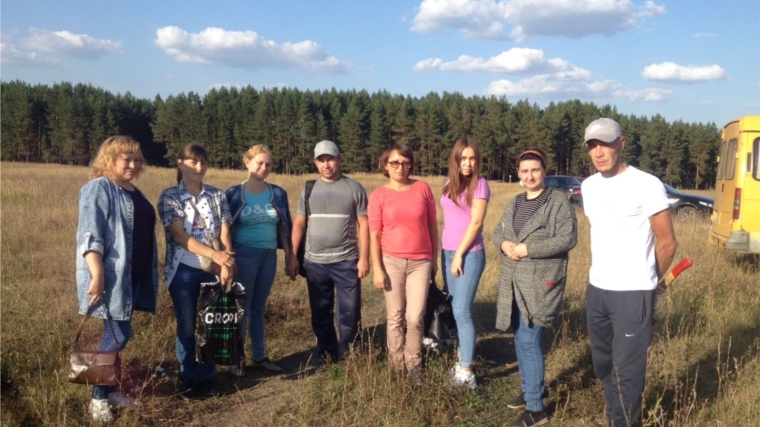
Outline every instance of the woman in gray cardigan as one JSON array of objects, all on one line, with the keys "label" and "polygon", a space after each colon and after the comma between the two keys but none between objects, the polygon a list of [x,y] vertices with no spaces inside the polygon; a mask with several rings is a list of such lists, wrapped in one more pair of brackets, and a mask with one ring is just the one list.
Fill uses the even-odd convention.
[{"label": "woman in gray cardigan", "polygon": [[545,187],[546,155],[543,150],[529,149],[519,154],[517,164],[518,174],[526,190],[508,203],[503,216],[492,237],[493,242],[502,255],[497,306],[496,327],[501,330],[513,329],[522,390],[520,395],[507,402],[509,408],[516,409],[525,406],[525,410],[512,426],[538,426],[548,422],[548,416],[544,413],[543,398],[546,392],[544,381],[544,359],[541,343],[544,329],[552,326],[561,305],[565,284],[569,251],[577,244],[577,227],[575,211],[565,194]]}]

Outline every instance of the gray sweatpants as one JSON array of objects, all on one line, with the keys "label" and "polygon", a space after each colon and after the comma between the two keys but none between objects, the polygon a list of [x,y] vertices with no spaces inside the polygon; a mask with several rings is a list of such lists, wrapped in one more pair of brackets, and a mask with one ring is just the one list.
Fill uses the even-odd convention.
[{"label": "gray sweatpants", "polygon": [[647,354],[651,340],[655,297],[655,291],[610,291],[601,289],[589,284],[586,297],[588,330],[595,373],[603,383],[606,402],[606,415],[611,427],[627,427],[636,425],[640,420],[642,408],[642,393],[645,385]]}]

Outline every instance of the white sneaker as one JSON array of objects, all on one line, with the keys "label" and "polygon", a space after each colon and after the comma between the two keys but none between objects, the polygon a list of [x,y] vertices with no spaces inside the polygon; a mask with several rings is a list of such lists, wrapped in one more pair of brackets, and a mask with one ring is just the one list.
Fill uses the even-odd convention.
[{"label": "white sneaker", "polygon": [[118,392],[113,392],[108,395],[108,399],[107,401],[110,406],[120,407],[124,407],[137,406],[137,402],[136,399],[129,396],[124,395]]},{"label": "white sneaker", "polygon": [[108,400],[104,399],[92,399],[90,403],[89,409],[92,417],[95,422],[102,423],[110,423],[115,421],[115,417],[111,411]]},{"label": "white sneaker", "polygon": [[460,369],[457,364],[457,370],[455,374],[452,379],[452,386],[456,388],[461,387],[466,387],[470,389],[474,389],[477,388],[476,378],[472,371],[467,371]]},{"label": "white sneaker", "polygon": [[461,370],[459,363],[456,363],[453,367],[449,369],[447,373],[450,379],[453,381],[456,376]]}]

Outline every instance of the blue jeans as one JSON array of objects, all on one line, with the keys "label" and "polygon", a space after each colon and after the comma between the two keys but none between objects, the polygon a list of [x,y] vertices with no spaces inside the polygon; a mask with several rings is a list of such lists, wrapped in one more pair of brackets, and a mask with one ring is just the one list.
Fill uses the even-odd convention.
[{"label": "blue jeans", "polygon": [[[103,319],[104,329],[98,350],[101,351],[120,351],[124,349],[131,336],[131,320],[122,321],[108,320]],[[116,386],[93,386],[92,398],[102,400],[107,399],[108,395],[116,391]],[[114,341],[114,333],[118,342]]]},{"label": "blue jeans", "polygon": [[[103,319],[104,329],[98,349],[100,351],[122,351],[131,337],[131,311],[130,313],[130,320],[122,321],[118,321],[110,319]],[[108,395],[116,391],[116,386],[93,386],[92,397],[94,399],[102,400],[107,399]],[[132,274],[132,296],[139,294],[142,276],[139,274]]]},{"label": "blue jeans", "polygon": [[544,378],[545,374],[545,362],[542,350],[542,337],[545,328],[536,324],[526,325],[516,304],[513,303],[512,318],[512,326],[514,333],[515,349],[518,361],[521,380],[521,386],[526,404],[526,409],[530,411],[544,411],[542,396],[545,392]]},{"label": "blue jeans", "polygon": [[[319,357],[326,360],[337,361],[346,355],[358,337],[361,318],[361,280],[358,276],[357,259],[327,264],[319,264],[304,260],[304,267],[306,271],[310,305],[312,314],[311,319],[312,327],[317,339]],[[337,289],[337,319],[339,334],[339,340],[334,325],[335,313],[334,309]]]},{"label": "blue jeans", "polygon": [[472,307],[479,284],[480,279],[485,267],[486,259],[484,250],[479,251],[467,252],[463,258],[462,267],[463,273],[458,277],[454,277],[449,269],[456,251],[442,250],[442,265],[444,284],[444,291],[452,295],[452,307],[457,327],[459,347],[458,353],[461,367],[468,368],[473,365],[476,342],[476,331],[472,316]]},{"label": "blue jeans", "polygon": [[216,282],[216,277],[197,268],[190,267],[184,264],[180,263],[169,288],[169,293],[172,299],[177,322],[176,345],[176,353],[180,366],[180,370],[186,382],[192,380],[201,382],[212,380],[215,365],[211,363],[196,363],[195,337],[198,299],[200,294],[201,283]]},{"label": "blue jeans", "polygon": [[265,317],[265,306],[273,284],[277,265],[277,255],[275,249],[254,248],[241,245],[234,245],[235,257],[238,266],[237,281],[241,283],[245,289],[245,315],[248,321],[244,320],[241,325],[241,334],[244,343],[246,339],[246,326],[250,321],[250,333],[254,360],[263,360],[266,356],[265,345],[264,341],[265,329],[264,321]]}]

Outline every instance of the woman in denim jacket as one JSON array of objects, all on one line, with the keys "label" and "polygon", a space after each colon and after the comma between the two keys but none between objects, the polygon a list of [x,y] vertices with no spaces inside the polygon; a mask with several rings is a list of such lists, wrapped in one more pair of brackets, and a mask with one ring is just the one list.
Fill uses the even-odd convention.
[{"label": "woman in denim jacket", "polygon": [[[165,281],[172,299],[177,323],[176,352],[184,382],[181,388],[180,396],[185,399],[209,397],[213,391],[214,363],[197,363],[195,335],[198,300],[202,283],[215,282],[217,278],[201,269],[201,257],[208,257],[221,267],[219,277],[224,284],[233,279],[234,258],[231,250],[230,228],[231,220],[227,199],[220,189],[202,183],[208,167],[208,154],[200,144],[192,143],[180,149],[177,156],[178,172],[177,179],[178,185],[164,190],[160,195],[158,207],[166,238]],[[205,244],[207,234],[218,238],[225,249],[217,251]],[[203,216],[206,229],[201,228],[198,213]]]},{"label": "woman in denim jacket", "polygon": [[[250,332],[253,354],[253,367],[280,373],[281,368],[267,358],[264,341],[264,317],[266,303],[275,277],[277,262],[276,249],[284,249],[287,264],[290,253],[290,233],[292,222],[286,193],[281,187],[265,182],[272,168],[272,153],[266,145],[255,145],[245,153],[243,160],[248,172],[248,179],[241,184],[229,188],[226,193],[232,215],[233,223],[232,240],[238,268],[237,280],[242,284],[246,291],[245,315],[250,323]],[[245,376],[243,367],[232,366],[231,373],[235,376]],[[246,322],[244,319],[241,333],[245,342]]]},{"label": "woman in denim jacket", "polygon": [[[141,171],[144,160],[138,142],[126,136],[111,136],[103,142],[92,164],[91,179],[79,192],[79,212],[77,234],[76,275],[80,314],[90,313],[94,317],[103,318],[105,327],[99,346],[99,351],[115,351],[124,349],[131,336],[131,318],[134,310],[155,313],[158,288],[158,269],[156,240],[154,231],[156,215],[153,207],[147,199],[131,182]],[[110,422],[115,419],[109,406],[130,406],[136,403],[134,399],[119,394],[113,386],[94,386],[89,411],[96,422]]]}]

